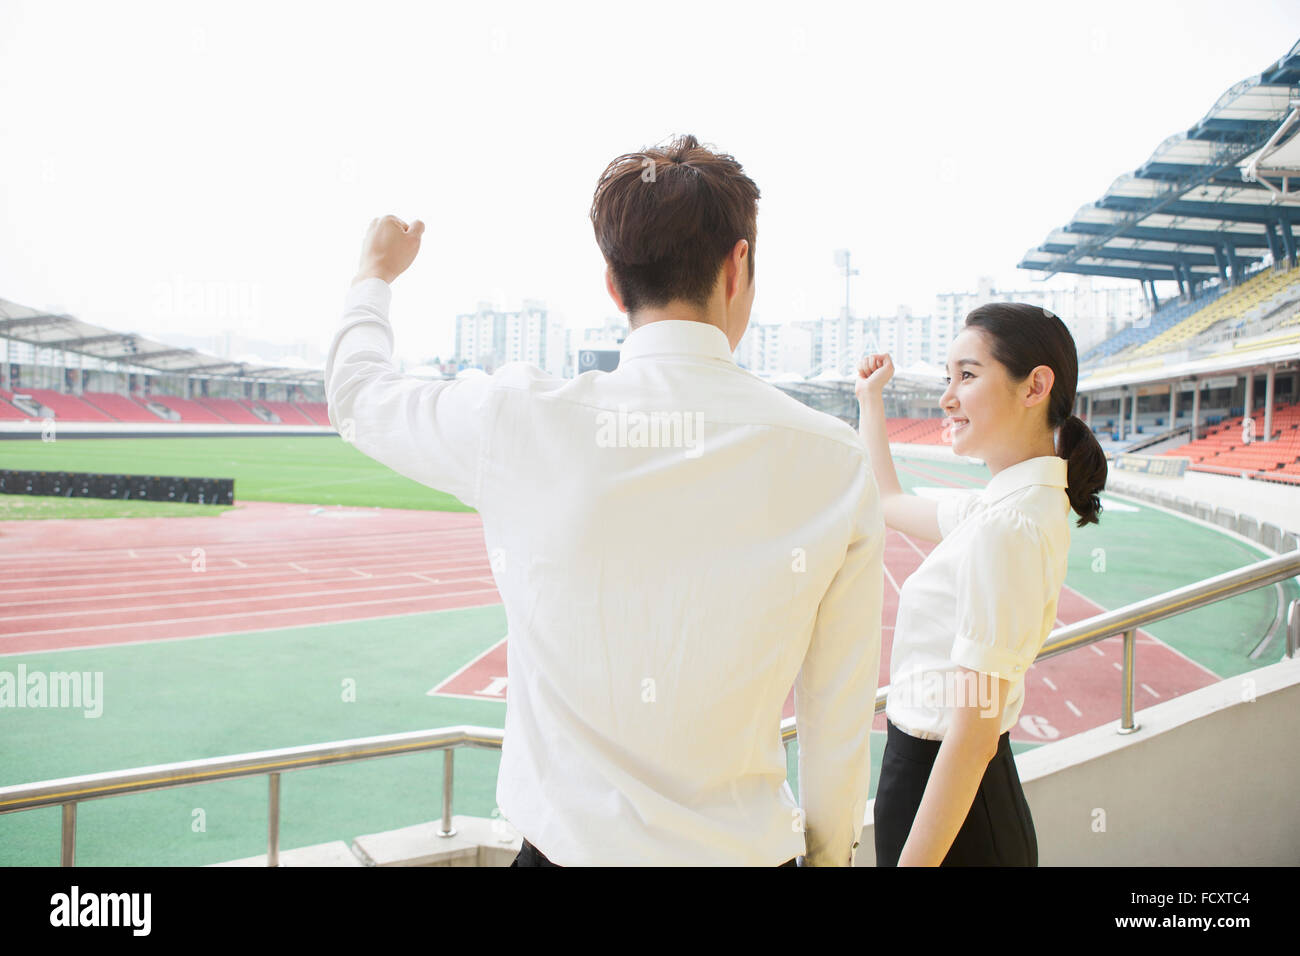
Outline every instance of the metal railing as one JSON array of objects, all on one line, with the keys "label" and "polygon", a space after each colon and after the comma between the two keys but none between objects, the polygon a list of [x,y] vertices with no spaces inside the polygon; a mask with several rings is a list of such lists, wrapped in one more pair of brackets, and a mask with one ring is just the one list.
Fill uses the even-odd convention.
[{"label": "metal railing", "polygon": [[[280,774],[287,771],[432,750],[444,751],[440,837],[452,836],[452,798],[455,750],[461,747],[501,750],[503,730],[467,725],[455,726],[188,761],[0,787],[0,814],[54,806],[62,806],[61,866],[74,866],[77,804],[84,801],[217,781],[269,775],[267,866],[279,865]],[[1118,732],[1126,735],[1139,729],[1134,718],[1133,694],[1136,635],[1140,627],[1300,575],[1300,551],[1292,551],[1053,630],[1036,660],[1046,659],[1114,636],[1123,635],[1122,710]],[[1286,616],[1285,656],[1295,658],[1300,647],[1300,600],[1290,601]],[[780,722],[781,740],[786,746],[798,736],[794,716]],[[874,712],[884,711],[889,686],[878,689]]]}]

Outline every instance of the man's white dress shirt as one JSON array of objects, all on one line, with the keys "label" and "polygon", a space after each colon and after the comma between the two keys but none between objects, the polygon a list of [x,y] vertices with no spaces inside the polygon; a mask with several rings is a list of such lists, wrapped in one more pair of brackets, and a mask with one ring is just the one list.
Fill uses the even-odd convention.
[{"label": "man's white dress shirt", "polygon": [[1066,577],[1071,534],[1066,486],[1067,460],[1053,455],[1029,458],[999,471],[982,490],[939,499],[938,519],[943,537],[901,587],[890,661],[890,687],[886,708],[886,717],[906,733],[926,739],[942,739],[947,730],[952,707],[964,700],[984,705],[990,698],[989,678],[963,677],[960,667],[1010,681],[999,734],[1016,725],[1024,698],[1024,677],[1054,626],[1059,595]]},{"label": "man's white dress shirt", "polygon": [[[391,359],[390,286],[372,277],[352,286],[324,371],[330,422],[364,453],[417,482],[450,493],[477,509],[508,623],[508,702],[496,797],[501,813],[555,864],[776,865],[805,852],[808,863],[849,865],[864,819],[869,783],[869,740],[880,653],[884,527],[877,487],[855,430],[829,415],[812,410],[739,368],[719,327],[679,319],[648,323],[626,336],[618,369],[562,379],[524,363],[508,363],[491,375],[431,383],[397,373]],[[779,731],[782,707],[793,684],[796,694],[801,812],[792,796]]]}]

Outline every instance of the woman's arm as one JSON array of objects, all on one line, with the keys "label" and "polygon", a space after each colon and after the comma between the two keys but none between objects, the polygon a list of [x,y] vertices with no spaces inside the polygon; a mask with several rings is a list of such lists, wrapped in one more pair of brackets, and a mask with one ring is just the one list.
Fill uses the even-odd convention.
[{"label": "woman's arm", "polygon": [[871,355],[860,366],[856,392],[860,405],[859,434],[866,449],[880,495],[885,525],[909,536],[937,542],[942,536],[937,517],[938,502],[904,492],[898,479],[889,446],[882,394],[884,385],[892,375],[892,363],[887,355]]},{"label": "woman's arm", "polygon": [[945,701],[951,708],[951,721],[928,780],[923,796],[898,862],[898,866],[939,866],[948,853],[970,810],[988,764],[996,754],[1000,734],[1001,714],[1011,685],[1006,680],[962,667],[958,672],[962,678],[960,687],[973,687],[977,692],[964,694],[967,700]]}]

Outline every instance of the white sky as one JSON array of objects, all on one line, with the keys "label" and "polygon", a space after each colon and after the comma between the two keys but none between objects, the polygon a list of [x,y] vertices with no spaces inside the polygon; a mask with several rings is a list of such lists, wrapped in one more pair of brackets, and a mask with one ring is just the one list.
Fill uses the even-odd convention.
[{"label": "white sky", "polygon": [[831,253],[846,246],[863,274],[853,280],[854,314],[892,314],[901,303],[928,315],[936,292],[974,289],[979,275],[992,275],[1000,288],[1028,288],[1035,279],[1014,267],[1024,252],[1147,158],[1163,138],[1196,122],[1226,88],[1285,54],[1300,33],[1300,4],[1293,2],[1180,2],[824,4],[565,4],[77,3],[0,1],[0,297],[41,308],[53,307],[126,332],[207,334],[227,328],[262,339],[328,345],[369,219],[390,212],[428,224],[420,257],[393,287],[397,353],[411,360],[452,352],[455,316],[485,299],[516,309],[523,298],[542,299],[571,326],[595,325],[618,314],[606,295],[588,213],[596,178],[610,159],[687,131],[737,157],[760,188],[755,322],[836,315],[844,294]]}]

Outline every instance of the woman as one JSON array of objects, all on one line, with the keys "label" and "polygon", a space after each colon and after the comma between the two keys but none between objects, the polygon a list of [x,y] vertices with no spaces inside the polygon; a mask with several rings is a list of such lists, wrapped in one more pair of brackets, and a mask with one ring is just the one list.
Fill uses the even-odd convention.
[{"label": "woman", "polygon": [[1059,318],[1035,306],[997,303],[975,308],[948,350],[948,383],[940,401],[954,452],[985,461],[993,476],[983,491],[934,500],[903,492],[890,455],[881,390],[894,372],[889,355],[871,355],[861,362],[856,392],[860,405],[860,430],[880,492],[886,525],[907,535],[939,542],[901,588],[890,662],[886,744],[875,801],[874,826],[877,865],[1038,865],[1036,836],[1010,748],[1009,731],[1018,718],[1024,697],[1024,676],[1055,623],[1057,602],[1066,572],[1070,538],[1069,509],[1078,513],[1078,526],[1097,522],[1107,471],[1106,458],[1088,426],[1073,414],[1078,360],[1072,336]]}]

